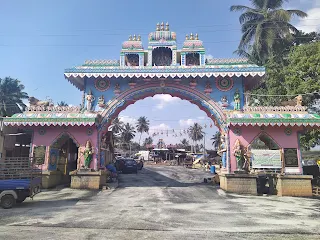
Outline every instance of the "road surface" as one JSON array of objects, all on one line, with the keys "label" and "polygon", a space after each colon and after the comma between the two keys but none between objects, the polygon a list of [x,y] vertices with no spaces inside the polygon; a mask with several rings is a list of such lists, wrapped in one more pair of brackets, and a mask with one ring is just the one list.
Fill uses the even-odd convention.
[{"label": "road surface", "polygon": [[217,187],[202,182],[205,174],[202,170],[194,170],[176,166],[148,166],[137,174],[127,174],[121,175],[118,188],[114,190],[95,191],[64,189],[44,192],[36,196],[33,201],[29,200],[10,210],[0,209],[0,239],[61,239],[65,240],[74,239],[164,239],[168,240],[173,239],[282,239],[319,239],[320,231],[320,200],[304,198],[243,196],[226,194]]}]

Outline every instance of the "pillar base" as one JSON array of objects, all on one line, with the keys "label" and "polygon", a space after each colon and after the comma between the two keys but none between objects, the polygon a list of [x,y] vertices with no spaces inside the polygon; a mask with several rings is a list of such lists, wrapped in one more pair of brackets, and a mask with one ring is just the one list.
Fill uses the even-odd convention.
[{"label": "pillar base", "polygon": [[221,173],[220,175],[219,173],[220,183],[220,188],[226,191],[227,192],[240,194],[257,195],[257,177],[256,175],[244,174],[225,174]]},{"label": "pillar base", "polygon": [[71,178],[71,186],[69,187],[76,189],[99,189],[104,186],[106,185],[107,177],[107,173],[104,171],[99,170],[99,171],[89,171],[75,170],[77,171],[70,172]]},{"label": "pillar base", "polygon": [[277,195],[280,196],[285,196],[306,197],[311,197],[312,195],[312,186],[311,181],[313,177],[308,175],[280,175],[280,173],[277,177]]},{"label": "pillar base", "polygon": [[62,173],[58,171],[45,171],[43,172],[42,173],[42,188],[46,189],[55,187],[61,184],[62,178]]}]

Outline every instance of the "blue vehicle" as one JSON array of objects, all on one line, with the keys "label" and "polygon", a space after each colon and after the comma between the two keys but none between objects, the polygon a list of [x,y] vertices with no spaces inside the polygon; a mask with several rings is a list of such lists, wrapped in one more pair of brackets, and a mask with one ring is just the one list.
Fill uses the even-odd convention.
[{"label": "blue vehicle", "polygon": [[28,197],[32,198],[41,191],[41,171],[33,164],[31,158],[8,158],[0,160],[0,204],[2,208],[7,209],[11,208],[17,203],[21,203]]},{"label": "blue vehicle", "polygon": [[129,159],[123,159],[124,163],[124,165],[122,171],[124,173],[137,173],[138,171],[138,167],[137,162],[133,159],[127,158]]}]

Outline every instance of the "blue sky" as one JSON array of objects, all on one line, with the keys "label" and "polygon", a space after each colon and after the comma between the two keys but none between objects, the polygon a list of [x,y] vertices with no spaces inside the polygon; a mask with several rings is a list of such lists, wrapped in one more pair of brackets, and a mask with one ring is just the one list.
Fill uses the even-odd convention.
[{"label": "blue sky", "polygon": [[[42,99],[49,97],[56,102],[63,100],[72,105],[78,105],[81,100],[81,93],[65,80],[63,75],[64,69],[78,65],[89,59],[119,59],[121,44],[132,34],[140,34],[146,46],[148,33],[155,30],[156,22],[170,22],[170,28],[177,33],[178,45],[181,46],[186,34],[197,33],[204,42],[207,53],[215,58],[225,58],[234,57],[233,52],[237,47],[240,36],[240,26],[238,22],[239,13],[229,13],[229,7],[234,4],[249,4],[249,0],[231,0],[225,1],[203,0],[193,1],[163,0],[159,2],[142,0],[131,1],[127,0],[50,0],[0,0],[0,77],[10,76],[19,79],[24,84],[29,95]],[[126,121],[133,122],[141,115],[147,116],[150,120],[152,129],[183,129],[195,122],[210,125],[210,121],[201,110],[187,102],[167,96],[158,96],[140,101],[124,110],[121,114]],[[320,0],[292,0],[286,7],[303,9],[309,13],[309,19],[294,23],[306,31],[316,30],[320,25]],[[168,144],[176,142],[176,138],[164,136],[165,140]],[[212,135],[217,129],[207,127],[206,132],[208,136]]]}]

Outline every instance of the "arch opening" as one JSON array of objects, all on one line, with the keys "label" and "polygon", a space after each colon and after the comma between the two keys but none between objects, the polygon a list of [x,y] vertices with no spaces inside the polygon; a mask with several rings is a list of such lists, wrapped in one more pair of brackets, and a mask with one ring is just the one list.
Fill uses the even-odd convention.
[{"label": "arch opening", "polygon": [[111,101],[106,109],[102,113],[102,120],[99,127],[99,131],[106,132],[108,128],[111,124],[111,121],[118,116],[120,112],[127,108],[130,105],[140,100],[160,94],[167,94],[173,97],[177,97],[183,100],[186,100],[195,105],[199,107],[199,109],[205,112],[209,118],[213,121],[214,125],[218,127],[221,132],[227,132],[228,128],[226,122],[226,116],[220,106],[210,98],[201,92],[195,89],[191,89],[186,86],[173,84],[165,84],[165,82],[161,87],[160,85],[153,83],[145,85],[137,87],[133,89],[129,89]]},{"label": "arch opening", "polygon": [[56,170],[62,173],[62,181],[67,184],[71,183],[71,178],[69,173],[77,169],[77,163],[79,152],[79,144],[71,134],[64,132],[55,139],[50,146],[49,157],[48,170]]},{"label": "arch opening", "polygon": [[[99,148],[100,150],[103,135],[108,132],[112,122],[124,109],[140,100],[160,94],[167,94],[189,102],[197,106],[201,110],[205,112],[207,116],[225,137],[226,151],[226,159],[229,159],[229,149],[228,128],[226,121],[226,116],[222,109],[218,104],[205,94],[196,89],[190,88],[181,84],[166,83],[163,79],[159,87],[159,83],[151,83],[136,87],[125,91],[109,102],[107,107],[101,114],[101,120],[98,129],[98,141],[100,145]],[[229,160],[224,168],[229,169]]]}]

